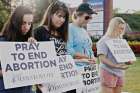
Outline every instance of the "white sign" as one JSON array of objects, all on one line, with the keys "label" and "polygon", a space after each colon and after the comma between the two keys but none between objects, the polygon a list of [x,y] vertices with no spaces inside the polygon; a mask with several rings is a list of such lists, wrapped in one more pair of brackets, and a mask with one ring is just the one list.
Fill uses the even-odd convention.
[{"label": "white sign", "polygon": [[43,85],[41,89],[42,93],[60,93],[74,89],[78,88],[82,85],[82,81],[81,76],[77,68],[76,67],[76,66],[71,56],[69,55],[65,55],[67,56],[59,56],[58,58],[59,62],[58,60],[58,65],[60,73],[59,73],[61,76],[61,80],[59,80],[56,82],[47,82],[44,84]]},{"label": "white sign", "polygon": [[92,36],[102,36],[103,35],[104,25],[104,0],[86,0],[87,2],[88,3],[92,6],[93,10],[97,12],[98,14],[97,15],[95,14],[92,15],[93,19],[87,24],[87,31],[90,32],[91,37]]},{"label": "white sign", "polygon": [[98,31],[96,32],[101,31],[103,32],[103,25],[100,23],[90,23],[86,25],[88,26],[87,30],[89,31],[93,31],[94,28],[94,31]]},{"label": "white sign", "polygon": [[113,55],[117,61],[117,62],[121,62],[120,63],[122,62],[135,61],[136,61],[136,58],[132,50],[125,39],[114,39],[106,41],[106,43]]},{"label": "white sign", "polygon": [[92,36],[96,37],[94,36],[98,37],[99,35],[99,37],[103,35],[103,31],[96,31],[92,32],[94,31],[90,31],[87,33],[91,36]]},{"label": "white sign", "polygon": [[96,22],[95,23],[97,22],[100,23],[103,23],[103,18],[104,14],[103,16],[103,11],[98,11],[98,14],[96,16],[95,14],[91,16],[94,18],[88,23]]},{"label": "white sign", "polygon": [[[77,65],[81,74],[81,77],[83,81],[83,85],[82,83],[81,88],[76,89],[76,93],[100,93],[101,87],[100,82],[100,78],[98,68],[98,64],[89,64],[91,65],[86,65],[79,67],[79,65]],[[82,63],[81,61],[80,65]]]},{"label": "white sign", "polygon": [[59,80],[60,75],[58,74],[57,61],[55,55],[56,57],[56,53],[54,43],[54,42],[49,41],[51,42],[39,42],[35,43],[19,42],[0,42],[0,57],[2,68],[3,76],[4,80],[4,84],[6,89],[11,88],[19,87],[24,86],[36,84],[39,84],[48,81],[55,81],[56,77],[58,77],[57,80]]}]

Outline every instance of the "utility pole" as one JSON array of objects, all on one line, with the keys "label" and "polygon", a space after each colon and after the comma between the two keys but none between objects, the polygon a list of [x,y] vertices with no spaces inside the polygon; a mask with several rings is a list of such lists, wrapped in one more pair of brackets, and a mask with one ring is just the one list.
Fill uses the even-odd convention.
[{"label": "utility pole", "polygon": [[113,0],[104,0],[104,34],[107,30],[109,22],[113,15],[112,12],[113,14]]}]

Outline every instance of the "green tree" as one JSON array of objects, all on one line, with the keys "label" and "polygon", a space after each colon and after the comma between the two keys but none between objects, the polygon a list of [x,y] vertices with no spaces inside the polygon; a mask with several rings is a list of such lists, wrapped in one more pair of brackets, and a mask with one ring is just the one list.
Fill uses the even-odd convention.
[{"label": "green tree", "polygon": [[118,14],[121,9],[120,8],[117,8],[113,9],[113,14]]},{"label": "green tree", "polygon": [[35,15],[35,22],[38,22],[36,23],[40,22],[43,17],[44,14],[49,5],[53,2],[58,1],[56,0],[35,0],[36,5],[36,9],[34,10],[36,10]]},{"label": "green tree", "polygon": [[135,14],[140,14],[140,10],[139,10],[135,12],[133,13]]},{"label": "green tree", "polygon": [[0,0],[0,32],[2,28],[4,23],[5,23],[8,18],[8,17],[10,13],[10,8],[7,6],[9,6],[8,2],[2,2],[5,0]]},{"label": "green tree", "polygon": [[133,30],[131,31],[140,31],[140,14],[115,14],[115,16],[117,16],[121,17],[129,24],[131,29]]}]

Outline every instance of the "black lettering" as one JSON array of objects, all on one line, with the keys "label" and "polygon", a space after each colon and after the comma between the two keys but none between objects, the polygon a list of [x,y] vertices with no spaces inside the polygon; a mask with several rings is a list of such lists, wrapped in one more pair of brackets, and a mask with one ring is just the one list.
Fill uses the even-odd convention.
[{"label": "black lettering", "polygon": [[10,54],[14,57],[14,61],[16,61],[16,57],[17,53],[12,53]]},{"label": "black lettering", "polygon": [[27,70],[27,64],[25,63],[21,63],[20,66],[21,69],[23,70]]},{"label": "black lettering", "polygon": [[41,52],[41,57],[43,58],[47,58],[47,53],[45,52]]},{"label": "black lettering", "polygon": [[22,46],[22,50],[28,50],[27,45],[28,44],[23,43]]},{"label": "black lettering", "polygon": [[23,53],[19,53],[18,56],[19,61],[20,60],[24,60],[25,59],[25,55]]},{"label": "black lettering", "polygon": [[28,68],[30,69],[34,69],[33,62],[28,62]]},{"label": "black lettering", "polygon": [[39,67],[39,63],[42,64],[42,62],[36,61],[33,63],[37,66],[35,66],[38,70]]},{"label": "black lettering", "polygon": [[39,50],[39,43],[34,43],[34,44],[36,48],[36,50]]},{"label": "black lettering", "polygon": [[18,63],[13,63],[13,67],[14,71],[18,71],[20,68]]},{"label": "black lettering", "polygon": [[[33,43],[30,43],[29,48],[29,50],[35,50]],[[34,44],[35,44],[35,43],[34,42]]]},{"label": "black lettering", "polygon": [[34,59],[33,54],[33,52],[29,52],[28,55],[29,59]]},{"label": "black lettering", "polygon": [[18,51],[21,47],[21,45],[19,44],[15,44],[16,51]]},{"label": "black lettering", "polygon": [[10,65],[8,64],[7,63],[5,72],[9,71],[13,71]]}]

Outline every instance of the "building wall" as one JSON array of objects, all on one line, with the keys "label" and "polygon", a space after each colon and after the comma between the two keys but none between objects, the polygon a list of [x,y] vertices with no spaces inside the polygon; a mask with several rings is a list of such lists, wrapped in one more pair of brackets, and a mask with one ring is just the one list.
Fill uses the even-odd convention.
[{"label": "building wall", "polygon": [[[113,11],[113,0],[104,0],[104,34],[106,32],[109,22],[112,17],[113,13],[112,15]],[[87,0],[83,0],[83,2],[87,2]]]}]

